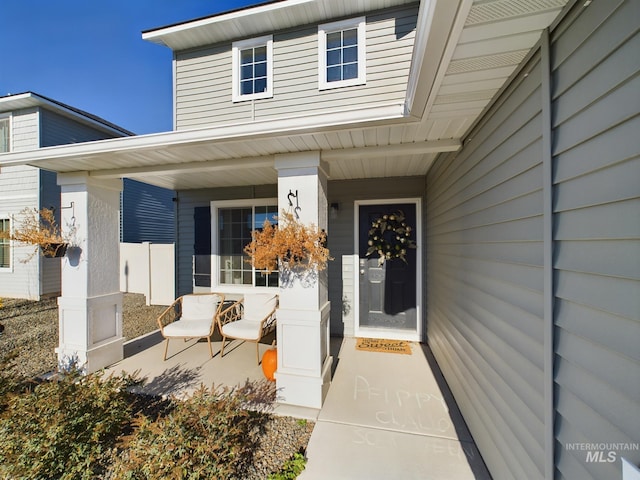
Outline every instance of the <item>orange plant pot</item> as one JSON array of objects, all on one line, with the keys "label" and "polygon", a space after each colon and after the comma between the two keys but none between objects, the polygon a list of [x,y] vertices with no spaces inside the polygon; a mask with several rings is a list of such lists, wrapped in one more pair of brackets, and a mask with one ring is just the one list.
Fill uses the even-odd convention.
[{"label": "orange plant pot", "polygon": [[263,372],[266,378],[270,381],[275,381],[275,377],[274,375],[277,369],[277,348],[272,348],[265,351],[263,355],[261,364]]}]

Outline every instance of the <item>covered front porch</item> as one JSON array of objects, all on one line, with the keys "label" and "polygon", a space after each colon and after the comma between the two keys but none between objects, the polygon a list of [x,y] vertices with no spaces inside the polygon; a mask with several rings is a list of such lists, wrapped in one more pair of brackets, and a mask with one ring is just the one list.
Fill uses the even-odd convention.
[{"label": "covered front porch", "polygon": [[[355,338],[330,337],[330,353],[333,358],[333,381],[321,410],[277,404],[273,413],[307,419],[316,423],[306,453],[308,463],[300,479],[346,478],[424,478],[425,471],[429,473],[429,478],[470,480],[491,478],[437,365],[427,345],[410,342],[410,354],[357,351]],[[230,387],[264,379],[260,366],[256,364],[254,344],[235,341],[226,348],[224,358],[220,354],[220,338],[217,331],[213,338],[214,356],[210,358],[206,341],[172,341],[167,360],[162,362],[163,342],[157,331],[124,344],[125,358],[106,369],[110,373],[135,373],[146,381],[139,391],[152,395],[187,395],[201,385]],[[265,338],[260,345],[261,353],[269,348],[270,338]]]}]

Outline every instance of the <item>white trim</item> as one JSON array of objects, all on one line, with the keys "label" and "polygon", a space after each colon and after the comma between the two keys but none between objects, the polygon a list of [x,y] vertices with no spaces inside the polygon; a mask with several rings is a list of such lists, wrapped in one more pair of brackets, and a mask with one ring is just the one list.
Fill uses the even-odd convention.
[{"label": "white trim", "polygon": [[265,198],[258,198],[227,200],[214,200],[210,202],[211,214],[211,292],[239,294],[243,294],[249,291],[254,292],[273,292],[275,289],[279,291],[279,287],[257,287],[253,285],[237,284],[239,285],[220,283],[219,278],[220,256],[218,249],[219,230],[218,221],[218,210],[222,208],[236,208],[262,206],[274,206],[277,208],[278,202],[278,198],[269,197]]},{"label": "white trim", "polygon": [[376,107],[349,110],[325,115],[311,115],[280,120],[268,120],[250,123],[245,122],[228,126],[183,130],[109,139],[41,148],[36,150],[0,154],[0,166],[24,165],[39,166],[39,162],[45,163],[48,169],[56,171],[71,171],[67,161],[63,162],[62,169],[57,169],[50,162],[61,159],[84,161],[89,156],[94,155],[133,152],[137,149],[144,150],[193,143],[234,141],[240,139],[250,139],[258,136],[293,135],[309,129],[315,129],[319,131],[326,129],[332,130],[345,124],[354,128],[371,122],[403,120],[404,104],[395,103]]},{"label": "white trim", "polygon": [[[366,17],[363,16],[355,18],[331,23],[322,24],[318,26],[318,80],[319,90],[323,90],[358,85],[362,85],[366,84]],[[326,37],[328,33],[350,29],[357,28],[358,47],[358,74],[356,78],[338,81],[328,82],[326,76],[327,71],[326,60]]]},{"label": "white trim", "polygon": [[[423,301],[422,291],[423,265],[422,258],[423,252],[422,197],[410,197],[408,198],[378,199],[370,200],[358,200],[354,202],[354,250],[355,254],[354,277],[354,336],[360,337],[392,339],[423,342]],[[385,205],[398,203],[414,203],[416,207],[416,224],[415,228],[416,240],[416,331],[411,331],[360,327],[360,293],[359,266],[358,262],[359,256],[359,207],[366,205]]]},{"label": "white trim", "polygon": [[[232,43],[232,102],[238,102],[257,99],[273,98],[273,35],[259,37],[235,42]],[[266,91],[252,94],[242,94],[240,87],[240,67],[241,69],[240,54],[241,50],[251,48],[259,47],[266,46],[266,68],[267,86]]]}]

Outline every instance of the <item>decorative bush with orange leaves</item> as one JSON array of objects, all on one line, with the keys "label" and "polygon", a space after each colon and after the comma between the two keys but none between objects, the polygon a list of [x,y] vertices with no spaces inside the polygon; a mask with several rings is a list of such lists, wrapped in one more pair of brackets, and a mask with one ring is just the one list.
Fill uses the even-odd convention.
[{"label": "decorative bush with orange leaves", "polygon": [[262,230],[253,230],[252,235],[252,241],[243,249],[250,258],[246,260],[259,270],[264,270],[269,273],[278,270],[280,266],[289,270],[312,271],[321,271],[325,269],[328,261],[332,259],[326,245],[327,239],[326,232],[317,228],[314,224],[305,225],[296,220],[293,214],[283,211],[279,217],[277,225],[265,220]]}]

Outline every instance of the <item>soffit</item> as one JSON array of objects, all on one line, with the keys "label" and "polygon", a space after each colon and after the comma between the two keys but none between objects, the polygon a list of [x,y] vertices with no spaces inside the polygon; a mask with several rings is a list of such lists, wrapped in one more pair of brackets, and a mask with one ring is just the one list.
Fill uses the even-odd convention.
[{"label": "soffit", "polygon": [[437,69],[416,79],[420,87],[408,118],[399,109],[392,116],[361,116],[357,121],[314,123],[301,128],[291,123],[301,123],[305,118],[271,123],[262,127],[255,123],[240,125],[243,134],[230,134],[223,128],[173,132],[137,137],[96,142],[90,152],[81,146],[62,146],[31,153],[38,158],[33,162],[18,154],[0,154],[0,166],[3,157],[61,172],[85,170],[96,176],[108,178],[127,177],[174,189],[188,189],[277,183],[277,173],[272,164],[276,154],[318,150],[330,164],[330,179],[346,179],[425,175],[437,155],[437,147],[443,152],[454,151],[477,119],[504,85],[540,37],[541,30],[549,26],[559,14],[567,0],[458,0],[457,13],[447,28],[448,42],[441,42],[441,51],[426,47],[424,62],[430,61],[430,54],[441,59]]},{"label": "soffit", "polygon": [[333,0],[280,0],[251,8],[247,8],[143,32],[143,39],[165,46],[177,51],[223,42],[227,42],[274,32],[306,24],[319,23],[336,18],[360,15],[364,12],[416,2],[416,0],[359,0],[355,1]]},{"label": "soffit", "polygon": [[442,61],[428,92],[423,92],[422,104],[418,116],[422,119],[416,131],[418,137],[427,140],[441,139],[454,132],[455,138],[462,139],[474,123],[514,73],[529,51],[539,41],[542,30],[548,27],[558,16],[568,0],[463,0],[460,4],[457,16],[451,28],[454,41],[450,41],[442,55]]}]

